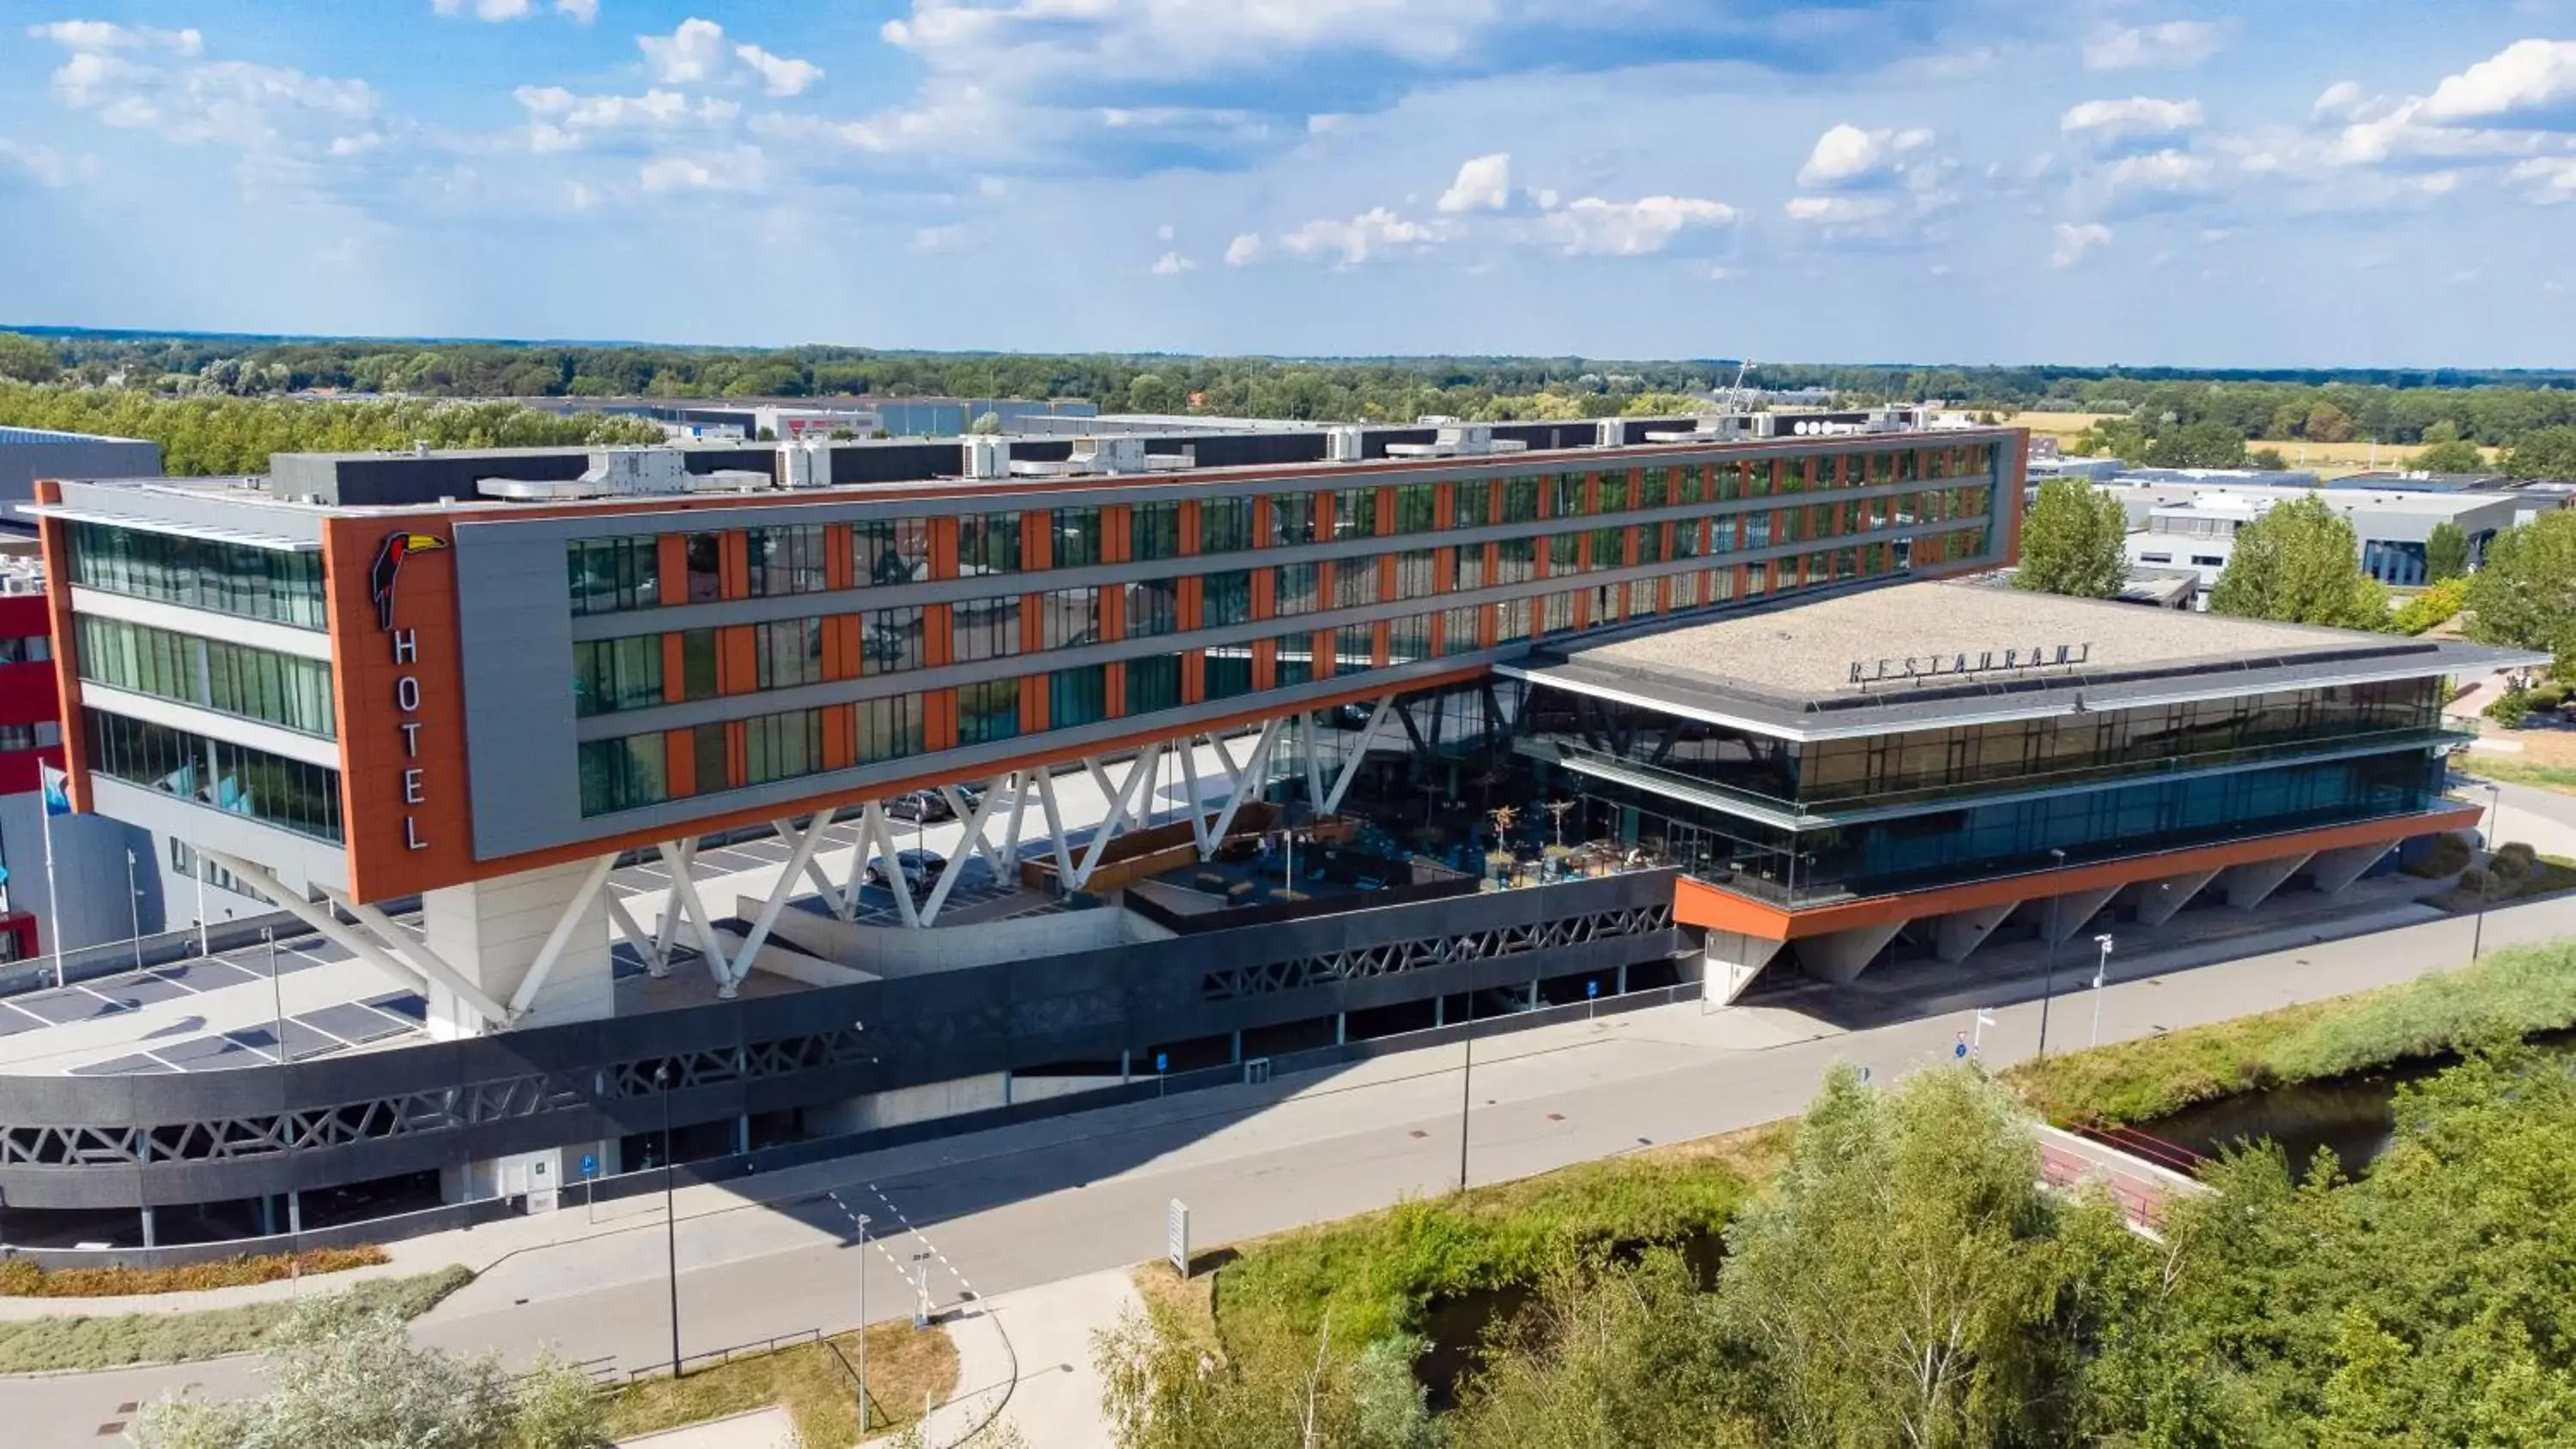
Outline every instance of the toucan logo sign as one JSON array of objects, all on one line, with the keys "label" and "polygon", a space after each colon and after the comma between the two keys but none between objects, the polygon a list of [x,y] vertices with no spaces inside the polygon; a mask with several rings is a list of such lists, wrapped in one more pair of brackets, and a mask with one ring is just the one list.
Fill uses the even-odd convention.
[{"label": "toucan logo sign", "polygon": [[404,763],[401,781],[405,846],[410,850],[427,849],[428,843],[421,834],[416,809],[428,802],[420,746],[422,692],[418,675],[408,670],[418,662],[416,631],[396,624],[397,587],[406,560],[412,556],[449,550],[449,542],[434,535],[400,530],[388,534],[379,547],[369,575],[370,596],[377,609],[380,627],[390,639],[394,664],[407,670],[396,677],[395,688]]},{"label": "toucan logo sign", "polygon": [[434,535],[396,530],[386,536],[379,549],[369,575],[370,595],[378,613],[380,628],[389,633],[394,630],[395,608],[399,578],[405,559],[416,554],[448,550],[448,542]]}]

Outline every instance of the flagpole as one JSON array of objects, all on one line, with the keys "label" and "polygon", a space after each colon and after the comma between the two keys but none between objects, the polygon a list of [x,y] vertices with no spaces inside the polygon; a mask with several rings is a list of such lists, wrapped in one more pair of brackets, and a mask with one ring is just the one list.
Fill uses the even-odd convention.
[{"label": "flagpole", "polygon": [[59,990],[65,983],[65,971],[63,955],[63,939],[60,928],[60,911],[51,838],[51,820],[54,814],[51,801],[52,783],[42,778],[45,767],[40,765],[40,802],[45,875],[48,903],[48,923],[55,964],[56,985]]}]

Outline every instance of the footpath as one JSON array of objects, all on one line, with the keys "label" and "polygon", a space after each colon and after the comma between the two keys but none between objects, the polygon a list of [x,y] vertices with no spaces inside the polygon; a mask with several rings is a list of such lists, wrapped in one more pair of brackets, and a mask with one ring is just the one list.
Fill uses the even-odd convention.
[{"label": "footpath", "polygon": [[[908,1262],[951,1263],[991,1296],[939,1305],[960,1343],[962,1397],[997,1397],[1038,1449],[1107,1442],[1089,1369],[1089,1334],[1114,1322],[1126,1299],[1125,1266],[1160,1256],[1165,1202],[1187,1200],[1199,1243],[1238,1240],[1453,1188],[1460,1168],[1460,1053],[1454,1046],[1409,1052],[1261,1087],[1228,1087],[676,1192],[679,1294],[690,1353],[816,1327],[847,1328],[860,1273],[872,1306],[906,1303]],[[1468,1129],[1474,1182],[1500,1181],[1646,1146],[1738,1129],[1795,1113],[1833,1062],[1853,1061],[1885,1079],[1949,1053],[1977,1007],[1991,1012],[1982,1052],[1997,1069],[2030,1055],[2037,1043],[2039,984],[2011,949],[1967,963],[1985,982],[1927,978],[1916,983],[1943,1011],[1847,1028],[1820,1017],[1796,991],[1779,1003],[1705,1014],[1695,1003],[1543,1027],[1476,1042]],[[423,1343],[521,1356],[550,1341],[573,1358],[611,1357],[627,1368],[668,1357],[670,1294],[659,1195],[585,1213],[580,1207],[392,1245],[395,1272],[464,1261],[484,1274],[415,1326]],[[2207,942],[2123,946],[2103,991],[2088,991],[2092,952],[2064,951],[2051,1047],[2081,1046],[2098,1011],[2102,1042],[2125,1040],[2409,979],[2467,959],[2473,923],[2448,916],[2333,940],[2338,931],[2419,916],[2427,909],[2394,897],[2363,913],[2341,908],[2247,934],[2245,918],[2203,912],[2243,957],[2195,966]],[[256,1390],[245,1363],[232,1362],[0,1382],[13,1449],[92,1444],[120,1407],[190,1383],[215,1396]],[[2483,925],[2487,949],[2576,933],[2576,895],[2493,909]],[[846,1215],[824,1192],[839,1191],[906,1229],[903,1243],[856,1258]],[[124,1305],[42,1300],[4,1309],[99,1314]],[[974,1345],[983,1319],[1009,1338],[1007,1367]],[[261,1289],[194,1295],[196,1306],[250,1301]]]}]

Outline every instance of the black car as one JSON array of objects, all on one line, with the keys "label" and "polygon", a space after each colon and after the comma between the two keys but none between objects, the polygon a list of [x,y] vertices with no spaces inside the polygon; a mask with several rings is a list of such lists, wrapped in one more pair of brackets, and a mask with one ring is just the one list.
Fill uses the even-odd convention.
[{"label": "black car", "polygon": [[[896,863],[907,885],[916,896],[929,889],[947,865],[946,857],[927,850],[907,849],[896,852]],[[884,859],[880,856],[869,859],[865,877],[868,884],[884,888],[890,887]]]}]

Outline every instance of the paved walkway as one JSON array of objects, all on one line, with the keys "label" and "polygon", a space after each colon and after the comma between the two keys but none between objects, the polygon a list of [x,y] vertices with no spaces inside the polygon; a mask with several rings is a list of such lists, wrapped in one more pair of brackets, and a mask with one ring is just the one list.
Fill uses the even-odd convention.
[{"label": "paved walkway", "polygon": [[[983,1292],[999,1297],[1159,1257],[1166,1201],[1187,1200],[1200,1242],[1238,1240],[1451,1189],[1459,1171],[1460,1053],[1449,1046],[1256,1087],[1232,1087],[881,1152],[758,1179],[759,1200],[732,1184],[680,1192],[679,1279],[685,1349],[693,1353],[815,1327],[848,1328],[860,1271],[873,1304],[903,1302],[903,1278],[881,1252],[859,1263],[845,1217],[819,1191],[879,1191]],[[1489,1182],[1779,1119],[1801,1110],[1830,1065],[1852,1061],[1885,1080],[1948,1054],[1967,1010],[1847,1031],[1778,1009],[1768,1045],[1748,1045],[1745,1015],[1685,1005],[1489,1038],[1476,1046],[1468,1136],[1472,1180]],[[542,1343],[633,1367],[668,1355],[670,1293],[658,1204],[590,1228],[576,1209],[400,1245],[423,1262],[471,1260],[490,1271],[418,1324],[417,1337],[437,1347],[524,1356]],[[2471,922],[2450,918],[2170,973],[2155,956],[2115,956],[2113,982],[2101,994],[2102,1040],[2124,1040],[2413,978],[2466,958]],[[247,1362],[0,1382],[0,1421],[12,1425],[11,1449],[63,1449],[91,1443],[119,1406],[192,1381],[214,1396],[255,1390]],[[2011,976],[1991,983],[1984,1054],[1998,1069],[2031,1054],[2039,1016],[2036,980]],[[2490,947],[2576,934],[2576,896],[2491,910],[2484,929]]]}]

